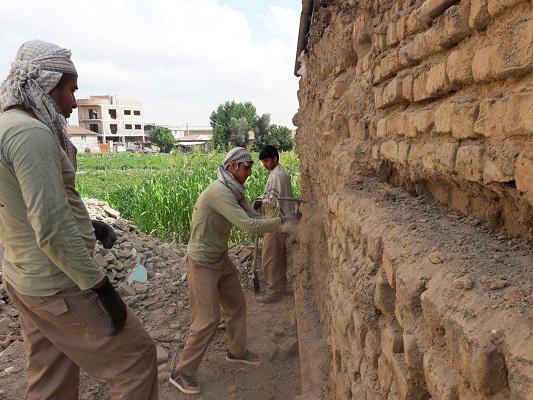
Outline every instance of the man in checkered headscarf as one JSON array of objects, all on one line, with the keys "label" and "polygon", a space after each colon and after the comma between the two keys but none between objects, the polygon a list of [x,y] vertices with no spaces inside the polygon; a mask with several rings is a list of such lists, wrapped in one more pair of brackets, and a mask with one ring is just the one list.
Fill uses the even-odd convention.
[{"label": "man in checkered headscarf", "polygon": [[117,238],[111,227],[100,221],[92,221],[75,185],[75,150],[66,133],[66,120],[76,106],[77,72],[70,58],[70,51],[49,43],[35,40],[21,46],[7,78],[0,87],[0,241],[5,247],[2,262],[2,282],[11,301],[19,311],[27,363],[27,399],[77,399],[79,395],[79,374],[81,368],[110,385],[111,398],[134,400],[156,400],[158,387],[156,348],[150,336],[116,291],[103,270],[97,264],[93,256],[97,239],[109,249]]},{"label": "man in checkered headscarf", "polygon": [[[20,105],[32,111],[37,119],[49,127],[56,136],[62,148],[66,153],[73,166],[76,167],[76,149],[69,139],[66,129],[66,119],[72,110],[64,110],[50,94],[53,89],[57,87],[61,80],[69,75],[74,76],[78,75],[75,67],[70,58],[72,52],[56,45],[38,40],[33,40],[25,43],[20,47],[7,79],[0,85],[0,113],[14,106]],[[74,101],[73,108],[77,107]]]}]

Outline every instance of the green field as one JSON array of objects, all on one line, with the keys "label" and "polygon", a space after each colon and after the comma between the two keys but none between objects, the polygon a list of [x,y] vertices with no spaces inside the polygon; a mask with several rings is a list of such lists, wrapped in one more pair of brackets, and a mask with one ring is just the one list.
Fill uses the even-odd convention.
[{"label": "green field", "polygon": [[[188,241],[193,206],[201,191],[216,178],[216,167],[222,163],[224,155],[217,153],[206,154],[202,153],[168,155],[164,154],[150,155],[126,153],[115,154],[107,153],[94,155],[80,154],[78,160],[77,189],[83,197],[105,200],[113,207],[120,211],[124,217],[135,222],[141,230],[163,239],[184,242]],[[257,153],[253,157],[257,161],[247,182],[247,197],[251,200],[263,193],[268,173],[257,160]],[[281,161],[291,175],[295,195],[300,194],[298,157],[293,152],[281,153]],[[230,241],[235,242],[253,241],[253,236],[234,228]]]}]

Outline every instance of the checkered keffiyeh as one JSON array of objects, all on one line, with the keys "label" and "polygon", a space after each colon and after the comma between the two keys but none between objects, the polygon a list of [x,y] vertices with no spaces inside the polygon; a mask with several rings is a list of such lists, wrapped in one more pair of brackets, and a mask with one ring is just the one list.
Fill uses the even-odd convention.
[{"label": "checkered keffiyeh", "polygon": [[219,180],[233,192],[239,202],[244,196],[245,186],[236,180],[234,176],[226,168],[232,163],[238,163],[243,162],[254,163],[248,150],[242,147],[236,147],[228,152],[224,160],[223,165],[217,168],[217,175]]},{"label": "checkered keffiyeh", "polygon": [[66,129],[67,123],[57,104],[48,94],[59,82],[64,73],[78,75],[74,65],[70,59],[71,52],[56,45],[38,40],[34,40],[25,43],[19,48],[16,58],[12,65],[9,75],[0,86],[0,112],[4,112],[9,107],[19,105],[32,110],[38,119],[51,129],[56,136],[61,146],[74,166],[76,168],[76,147],[71,143]]}]

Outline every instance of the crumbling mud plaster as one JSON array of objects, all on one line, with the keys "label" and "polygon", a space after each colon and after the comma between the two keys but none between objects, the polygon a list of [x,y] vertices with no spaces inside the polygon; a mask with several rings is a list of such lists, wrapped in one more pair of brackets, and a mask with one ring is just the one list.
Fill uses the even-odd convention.
[{"label": "crumbling mud plaster", "polygon": [[300,107],[295,117],[297,149],[300,155],[303,196],[319,199],[320,209],[305,208],[308,214],[321,213],[320,223],[299,239],[299,257],[308,263],[298,271],[310,278],[330,361],[331,398],[345,399],[533,399],[533,156],[533,2],[512,0],[388,0],[347,1],[316,1],[305,48],[308,55],[298,94]]}]

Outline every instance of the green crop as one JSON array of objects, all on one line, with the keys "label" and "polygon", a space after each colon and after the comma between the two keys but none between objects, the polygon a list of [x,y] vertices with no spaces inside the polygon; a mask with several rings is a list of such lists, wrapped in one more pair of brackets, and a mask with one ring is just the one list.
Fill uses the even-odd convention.
[{"label": "green crop", "polygon": [[[216,177],[216,167],[222,163],[224,155],[217,153],[206,154],[198,152],[191,154],[161,155],[125,154],[80,155],[78,159],[79,169],[77,179],[77,189],[83,197],[105,200],[113,207],[119,210],[125,218],[132,220],[141,230],[165,240],[174,240],[178,242],[187,242],[190,234],[190,225],[193,207],[199,195]],[[256,162],[247,183],[247,198],[252,200],[263,192],[268,175],[268,171],[262,167],[260,162]],[[294,191],[296,196],[300,194],[299,181],[298,158],[293,152],[281,153],[281,161],[291,176]],[[253,235],[234,228],[231,237],[232,243],[253,241]]]}]

